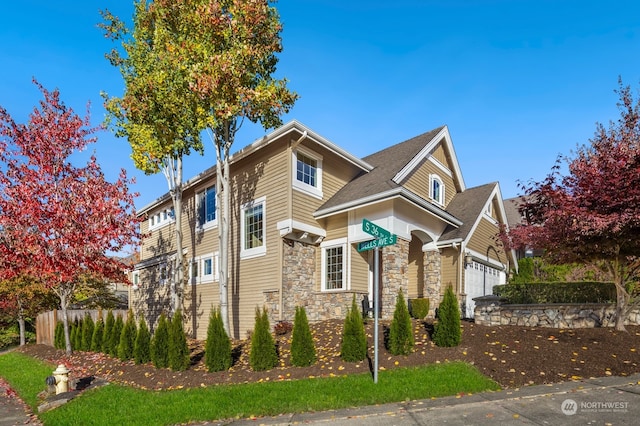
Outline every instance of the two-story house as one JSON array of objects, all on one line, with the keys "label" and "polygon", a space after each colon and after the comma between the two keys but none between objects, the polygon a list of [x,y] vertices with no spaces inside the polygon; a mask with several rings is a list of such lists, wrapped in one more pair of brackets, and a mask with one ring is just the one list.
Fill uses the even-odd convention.
[{"label": "two-story house", "polygon": [[[491,293],[493,285],[505,282],[506,273],[514,266],[514,254],[503,250],[495,238],[499,224],[507,224],[499,184],[493,183],[466,189],[447,126],[441,127],[361,159],[356,157],[298,122],[292,121],[234,154],[230,160],[232,213],[230,218],[228,303],[232,336],[240,339],[253,328],[256,307],[267,307],[272,321],[293,320],[296,306],[304,306],[310,321],[344,317],[355,294],[359,304],[366,294],[372,299],[374,251],[357,251],[357,244],[373,238],[362,230],[363,219],[367,219],[397,235],[397,243],[380,249],[381,317],[392,317],[398,290],[404,291],[404,298],[429,297],[432,311],[438,306],[447,286],[452,286],[460,301],[463,317],[473,317],[473,298]],[[219,305],[218,277],[220,262],[214,166],[185,183],[183,196],[184,208],[182,224],[175,224],[169,193],[141,209],[138,214],[146,216],[141,232],[150,234],[142,243],[139,263],[135,266],[130,302],[137,314],[144,312],[152,325],[162,310],[168,310],[171,273],[176,251],[173,227],[181,225],[184,241],[182,250],[187,260],[184,306],[187,330],[199,338],[205,338],[211,307]]]}]

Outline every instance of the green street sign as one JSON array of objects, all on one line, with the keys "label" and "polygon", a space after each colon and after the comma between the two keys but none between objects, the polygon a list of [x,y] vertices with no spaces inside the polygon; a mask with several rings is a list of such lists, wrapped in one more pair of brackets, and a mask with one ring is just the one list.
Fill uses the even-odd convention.
[{"label": "green street sign", "polygon": [[397,240],[397,235],[393,234],[392,235],[358,243],[357,252],[367,251],[373,249],[377,247],[382,247],[390,245],[396,244]]},{"label": "green street sign", "polygon": [[363,219],[362,226],[362,230],[376,238],[384,238],[382,237],[390,238],[392,234],[387,230],[373,223],[366,219]]}]

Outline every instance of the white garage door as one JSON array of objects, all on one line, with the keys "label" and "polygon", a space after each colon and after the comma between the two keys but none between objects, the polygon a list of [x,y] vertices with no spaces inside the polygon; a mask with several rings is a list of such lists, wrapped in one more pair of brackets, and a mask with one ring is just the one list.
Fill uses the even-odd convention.
[{"label": "white garage door", "polygon": [[505,280],[501,277],[505,274],[498,269],[475,262],[465,267],[465,281],[466,303],[464,315],[465,318],[473,318],[475,305],[473,298],[492,294],[493,285],[501,284]]}]

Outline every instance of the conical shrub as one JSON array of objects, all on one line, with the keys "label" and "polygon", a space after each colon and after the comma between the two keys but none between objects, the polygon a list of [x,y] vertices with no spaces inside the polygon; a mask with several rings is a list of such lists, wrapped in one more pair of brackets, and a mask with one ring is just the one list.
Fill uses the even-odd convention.
[{"label": "conical shrub", "polygon": [[151,348],[151,356],[153,364],[157,368],[167,368],[169,365],[168,351],[169,339],[169,325],[163,312],[159,318],[157,326],[152,339]]},{"label": "conical shrub", "polygon": [[104,333],[104,322],[102,318],[98,318],[97,322],[96,320],[94,331],[92,337],[90,350],[94,352],[102,352],[102,341]]},{"label": "conical shrub", "polygon": [[415,344],[412,326],[411,318],[409,313],[407,304],[405,302],[402,290],[399,290],[392,322],[390,326],[388,341],[388,349],[391,354],[396,355],[407,355],[411,353]]},{"label": "conical shrub", "polygon": [[260,309],[256,307],[256,314],[254,330],[251,339],[250,366],[255,371],[265,371],[274,368],[278,363],[278,356],[275,345],[275,341],[270,331],[270,327],[266,307],[261,314]]},{"label": "conical shrub", "polygon": [[316,352],[312,334],[309,325],[306,313],[305,307],[296,307],[296,312],[294,322],[291,347],[291,364],[295,366],[310,366],[316,362]]},{"label": "conical shrub", "polygon": [[456,297],[451,286],[448,286],[443,299],[438,310],[438,320],[434,327],[433,339],[435,344],[442,347],[453,347],[459,345],[461,340],[461,328],[460,311]]},{"label": "conical shrub", "polygon": [[82,331],[82,335],[81,350],[86,351],[91,351],[91,342],[93,335],[95,325],[91,315],[87,313],[83,321]]},{"label": "conical shrub", "polygon": [[168,355],[170,368],[175,371],[184,371],[190,366],[190,354],[183,326],[182,314],[180,310],[175,312],[169,330],[169,351]]},{"label": "conical shrub", "polygon": [[352,300],[351,308],[348,309],[344,324],[341,349],[341,357],[344,361],[351,362],[363,361],[366,357],[367,351],[367,340],[361,313],[356,303],[355,293]]},{"label": "conical shrub", "polygon": [[127,319],[122,329],[118,346],[118,357],[123,361],[129,360],[133,358],[133,352],[136,338],[137,334],[137,329],[133,313],[130,309],[128,312]]},{"label": "conical shrub", "polygon": [[110,354],[110,344],[112,332],[113,328],[115,324],[115,318],[112,310],[109,310],[105,321],[101,350],[105,354]]},{"label": "conical shrub", "polygon": [[144,364],[150,362],[151,358],[150,347],[150,343],[151,337],[149,329],[143,316],[141,316],[135,341],[133,357],[134,357],[135,364]]},{"label": "conical shrub", "polygon": [[124,323],[123,319],[121,315],[117,315],[111,333],[109,344],[109,350],[108,354],[113,357],[118,357],[118,349],[123,327],[124,329]]},{"label": "conical shrub", "polygon": [[54,335],[54,347],[57,349],[65,349],[65,348],[64,325],[62,321],[58,321],[55,328]]},{"label": "conical shrub", "polygon": [[227,370],[231,367],[232,361],[232,353],[231,342],[224,328],[224,325],[218,309],[212,308],[207,333],[207,337],[205,349],[205,364],[210,372],[221,371]]},{"label": "conical shrub", "polygon": [[75,332],[74,337],[72,341],[72,344],[73,350],[80,351],[82,351],[82,336],[83,320],[81,319],[76,319],[75,324]]}]

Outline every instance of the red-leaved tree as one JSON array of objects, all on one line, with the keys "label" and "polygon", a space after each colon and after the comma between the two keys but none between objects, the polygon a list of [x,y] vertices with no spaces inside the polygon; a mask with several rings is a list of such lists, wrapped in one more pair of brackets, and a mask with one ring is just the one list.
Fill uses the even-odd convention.
[{"label": "red-leaved tree", "polygon": [[128,282],[124,271],[128,268],[118,258],[108,255],[136,247],[139,241],[139,228],[134,206],[134,194],[129,191],[130,181],[123,169],[116,183],[107,182],[94,155],[83,168],[75,166],[69,159],[72,154],[83,150],[97,140],[94,134],[99,128],[90,127],[88,113],[84,120],[62,103],[57,90],[50,92],[34,81],[44,96],[38,108],[34,108],[26,124],[16,123],[5,109],[0,107],[0,228],[3,233],[0,246],[0,279],[12,279],[18,276],[30,276],[39,279],[54,291],[59,298],[65,332],[66,350],[71,353],[68,327],[67,308],[76,287],[85,276],[90,275],[118,282]]},{"label": "red-leaved tree", "polygon": [[[513,249],[528,246],[545,250],[545,257],[555,262],[592,264],[598,266],[614,279],[617,291],[615,329],[625,330],[624,323],[630,311],[637,305],[635,285],[640,265],[640,104],[634,100],[630,88],[620,83],[618,105],[621,115],[617,122],[610,122],[608,128],[599,123],[590,144],[578,148],[573,159],[559,157],[550,174],[542,181],[523,186],[525,197],[520,209],[527,222],[513,228],[502,236]],[[562,165],[566,160],[568,173],[562,175]]]}]

